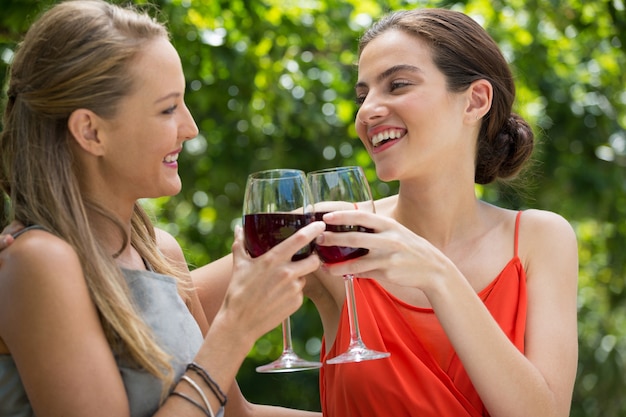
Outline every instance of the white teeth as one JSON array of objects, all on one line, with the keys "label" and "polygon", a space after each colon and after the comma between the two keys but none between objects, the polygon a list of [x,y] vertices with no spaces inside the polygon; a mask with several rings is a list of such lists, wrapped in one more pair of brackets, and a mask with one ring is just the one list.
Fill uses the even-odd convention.
[{"label": "white teeth", "polygon": [[390,129],[379,133],[373,136],[371,140],[374,147],[386,140],[399,138],[403,135],[403,131],[400,129]]},{"label": "white teeth", "polygon": [[177,153],[175,154],[174,154],[166,156],[165,160],[164,161],[168,163],[175,162],[177,161],[178,157],[179,154]]}]

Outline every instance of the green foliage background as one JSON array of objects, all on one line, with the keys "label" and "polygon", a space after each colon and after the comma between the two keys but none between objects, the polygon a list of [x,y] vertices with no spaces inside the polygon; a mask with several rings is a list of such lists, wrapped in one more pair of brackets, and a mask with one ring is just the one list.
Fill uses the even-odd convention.
[{"label": "green foliage background", "polygon": [[[360,145],[353,128],[356,45],[358,37],[371,22],[385,12],[402,8],[439,6],[461,10],[476,18],[500,44],[516,75],[518,90],[517,110],[535,125],[539,143],[533,169],[521,193],[504,184],[476,188],[485,200],[512,208],[535,207],[559,212],[571,221],[579,236],[580,254],[579,329],[580,359],[571,417],[626,415],[626,161],[626,50],[626,14],[624,0],[491,0],[444,1],[392,0],[156,0],[150,9],[167,22],[184,65],[188,87],[187,102],[199,125],[201,135],[187,144],[179,162],[184,188],[179,196],[145,202],[157,218],[158,225],[172,232],[183,246],[192,268],[223,256],[230,250],[233,226],[239,221],[246,174],[266,168],[290,167],[308,170],[355,163],[364,166],[377,196],[393,193],[397,185],[378,182],[369,158]],[[251,351],[237,379],[250,401],[319,410],[318,372],[270,375],[255,374],[254,367],[278,356],[281,343],[279,328],[262,338]],[[41,10],[54,0],[0,0],[0,80],[3,84],[16,42]],[[315,309],[309,301],[292,317],[295,349],[311,359],[317,357],[322,329]]]}]

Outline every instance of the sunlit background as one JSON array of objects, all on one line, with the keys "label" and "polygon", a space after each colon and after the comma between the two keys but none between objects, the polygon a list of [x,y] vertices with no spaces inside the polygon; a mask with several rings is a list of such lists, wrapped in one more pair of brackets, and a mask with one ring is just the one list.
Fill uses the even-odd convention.
[{"label": "sunlit background", "polygon": [[[533,123],[539,141],[533,165],[519,183],[477,187],[477,193],[486,200],[514,209],[534,207],[558,212],[570,220],[578,233],[580,248],[579,336],[580,362],[571,416],[625,416],[626,410],[626,174],[626,14],[624,1],[534,0],[443,2],[428,1],[318,0],[158,0],[151,9],[167,22],[186,71],[188,104],[200,128],[200,136],[187,143],[179,161],[184,188],[179,196],[145,202],[158,225],[173,233],[185,249],[192,268],[223,256],[231,249],[233,226],[241,221],[242,192],[248,172],[284,166],[308,171],[332,166],[354,164],[363,165],[377,197],[393,193],[397,185],[378,182],[372,165],[353,128],[356,47],[359,34],[384,12],[404,8],[440,6],[464,11],[477,20],[499,43],[515,73],[518,90],[516,110]],[[237,380],[250,401],[319,410],[318,371],[272,375],[254,373],[254,367],[278,357],[282,342],[279,328],[259,340],[244,364]],[[0,78],[3,82],[16,42],[49,0],[0,0]],[[304,356],[317,359],[321,342],[321,325],[315,307],[308,301],[292,318],[295,350]]]}]

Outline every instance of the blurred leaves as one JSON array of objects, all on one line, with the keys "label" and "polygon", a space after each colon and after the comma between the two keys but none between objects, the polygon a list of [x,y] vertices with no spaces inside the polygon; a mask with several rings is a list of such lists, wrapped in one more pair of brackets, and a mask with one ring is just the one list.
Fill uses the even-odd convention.
[{"label": "blurred leaves", "polygon": [[[357,138],[353,127],[356,48],[359,35],[384,12],[402,8],[440,6],[465,11],[482,24],[501,46],[516,76],[518,95],[516,110],[535,125],[538,143],[533,169],[520,193],[503,183],[476,189],[485,200],[512,208],[535,207],[559,212],[574,224],[580,241],[580,283],[579,306],[580,362],[572,412],[572,417],[626,415],[626,291],[626,108],[626,13],[624,0],[507,0],[428,1],[417,0],[159,0],[154,2],[161,18],[166,19],[184,66],[188,83],[187,102],[198,123],[201,135],[187,143],[179,161],[184,188],[179,196],[144,202],[161,226],[177,236],[193,268],[215,259],[229,252],[234,224],[240,222],[244,183],[248,173],[266,168],[289,167],[306,171],[337,165],[363,165],[377,197],[393,193],[398,185],[379,182],[369,158]],[[317,371],[273,376],[255,374],[254,367],[278,357],[281,338],[279,327],[259,341],[242,367],[238,381],[249,400],[319,410]],[[53,0],[0,0],[0,81],[4,82],[6,64],[10,61],[15,44],[39,11]],[[318,355],[321,326],[315,309],[309,301],[292,317],[295,349],[310,359]]]}]

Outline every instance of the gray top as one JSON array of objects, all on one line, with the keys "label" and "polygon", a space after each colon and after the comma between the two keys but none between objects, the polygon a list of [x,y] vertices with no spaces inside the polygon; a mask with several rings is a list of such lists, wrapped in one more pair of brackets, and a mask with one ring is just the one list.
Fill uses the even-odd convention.
[{"label": "gray top", "polygon": [[[178,293],[175,279],[155,272],[138,270],[123,270],[124,274],[140,315],[153,331],[158,343],[173,357],[172,364],[175,374],[175,380],[179,379],[185,371],[186,365],[193,360],[203,340],[199,327]],[[126,366],[122,361],[118,360],[118,364],[127,392],[132,417],[143,417],[150,416],[158,409],[162,388],[161,383],[149,373]],[[0,355],[0,417],[35,417],[11,355]]]}]

